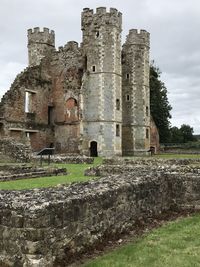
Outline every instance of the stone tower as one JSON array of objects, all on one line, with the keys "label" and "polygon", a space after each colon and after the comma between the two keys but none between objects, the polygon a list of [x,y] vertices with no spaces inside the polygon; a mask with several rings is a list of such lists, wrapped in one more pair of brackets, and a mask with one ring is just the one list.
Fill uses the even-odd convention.
[{"label": "stone tower", "polygon": [[122,153],[121,143],[122,127],[122,105],[121,101],[122,97],[121,92],[121,46],[122,14],[113,8],[110,8],[109,12],[107,12],[105,7],[96,8],[96,14],[90,8],[85,8],[82,13],[82,26],[83,38],[82,47],[84,71],[82,87],[81,91],[82,97],[82,120],[81,125],[82,147],[83,153],[93,155],[97,154],[101,156],[118,155]]},{"label": "stone tower", "polygon": [[134,29],[130,30],[125,43],[122,50],[122,93],[123,119],[122,142],[123,155],[138,155],[147,153],[150,147],[150,107],[149,84],[149,33],[144,30],[138,31]]},{"label": "stone tower", "polygon": [[54,31],[49,31],[49,29],[47,28],[43,28],[43,32],[42,30],[41,32],[39,27],[37,27],[33,29],[34,30],[30,29],[28,31],[28,50],[29,66],[35,66],[40,64],[42,58],[49,55],[55,48],[55,36]]}]

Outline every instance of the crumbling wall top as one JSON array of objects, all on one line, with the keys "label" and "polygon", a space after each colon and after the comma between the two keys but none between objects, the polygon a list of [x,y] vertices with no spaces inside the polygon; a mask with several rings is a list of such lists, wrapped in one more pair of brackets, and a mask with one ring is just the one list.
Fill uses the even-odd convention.
[{"label": "crumbling wall top", "polygon": [[129,34],[127,35],[125,45],[128,44],[138,44],[143,45],[150,46],[150,33],[145,30],[131,29],[129,30]]},{"label": "crumbling wall top", "polygon": [[59,52],[61,52],[69,50],[78,50],[79,49],[79,45],[78,42],[74,41],[71,41],[67,42],[64,46],[60,46],[58,49]]}]

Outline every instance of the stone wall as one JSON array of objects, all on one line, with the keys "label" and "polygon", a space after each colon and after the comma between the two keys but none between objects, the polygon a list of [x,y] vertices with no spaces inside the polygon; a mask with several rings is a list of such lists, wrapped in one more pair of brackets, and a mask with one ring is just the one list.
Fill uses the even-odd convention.
[{"label": "stone wall", "polygon": [[[94,162],[94,158],[92,157],[88,157],[83,155],[83,156],[76,154],[56,154],[51,157],[51,162],[56,163],[74,164],[84,164],[82,163],[88,164],[92,164]],[[33,159],[40,161],[40,156],[33,155]],[[43,156],[43,160],[48,162],[48,156]]]},{"label": "stone wall", "polygon": [[122,90],[123,112],[122,114],[123,118],[122,139],[122,143],[123,155],[139,155],[146,154],[150,147],[150,104],[149,81],[149,41],[150,36],[149,33],[144,30],[140,30],[132,29],[127,36],[125,44],[123,45],[122,54]]},{"label": "stone wall", "polygon": [[57,168],[53,167],[46,168],[36,167],[26,166],[4,165],[0,165],[0,182],[7,181],[12,181],[22,179],[28,179],[32,178],[52,176],[63,175],[67,175],[67,173],[66,168]]},{"label": "stone wall", "polygon": [[121,130],[122,124],[121,81],[121,46],[122,14],[112,7],[108,13],[105,7],[96,8],[96,13],[90,9],[84,9],[82,13],[82,20],[81,20],[83,35],[83,40],[82,47],[86,62],[84,71],[85,71],[81,90],[83,102],[82,139],[83,137],[82,149],[84,154],[95,156],[90,151],[91,142],[97,142],[97,151],[98,155],[102,156],[121,155]]},{"label": "stone wall", "polygon": [[126,232],[133,228],[136,222],[140,221],[144,221],[172,208],[180,209],[195,208],[199,208],[200,200],[200,180],[198,174],[191,173],[179,174],[181,173],[154,172],[150,168],[148,172],[136,171],[129,173],[104,177],[92,181],[47,189],[23,190],[23,192],[17,191],[0,191],[0,266],[19,266],[28,267],[35,266],[50,267],[67,266],[69,262],[79,255],[94,248],[104,241],[123,232]]},{"label": "stone wall", "polygon": [[12,161],[22,162],[26,162],[30,161],[31,149],[29,144],[24,144],[17,142],[13,139],[1,139],[0,142],[0,159],[6,157],[6,159],[10,159]]}]

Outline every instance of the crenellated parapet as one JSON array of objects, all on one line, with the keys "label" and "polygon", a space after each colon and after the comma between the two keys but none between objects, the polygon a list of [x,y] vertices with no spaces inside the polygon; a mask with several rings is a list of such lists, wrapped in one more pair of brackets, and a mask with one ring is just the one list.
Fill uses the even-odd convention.
[{"label": "crenellated parapet", "polygon": [[127,35],[125,45],[127,44],[144,45],[149,47],[150,45],[150,36],[149,32],[148,32],[145,30],[131,29],[130,31],[129,29],[129,34]]},{"label": "crenellated parapet", "polygon": [[28,44],[35,43],[41,43],[49,45],[55,47],[55,34],[53,30],[49,30],[48,28],[43,28],[42,32],[39,27],[35,27],[34,29],[29,29],[28,32]]},{"label": "crenellated parapet", "polygon": [[95,26],[95,25],[98,27],[104,25],[111,25],[121,29],[122,27],[122,13],[118,11],[118,10],[114,8],[110,8],[108,13],[106,7],[98,7],[100,8],[96,8],[96,12],[95,13],[93,9],[85,8],[83,10],[81,20],[82,30],[84,30],[92,25]]},{"label": "crenellated parapet", "polygon": [[31,29],[28,30],[28,45],[29,61],[29,65],[31,66],[35,66],[40,64],[42,58],[46,56],[49,56],[51,53],[55,48],[55,35],[54,31],[51,30],[51,31],[47,28],[43,28],[42,32],[39,27],[35,27],[33,30]]}]

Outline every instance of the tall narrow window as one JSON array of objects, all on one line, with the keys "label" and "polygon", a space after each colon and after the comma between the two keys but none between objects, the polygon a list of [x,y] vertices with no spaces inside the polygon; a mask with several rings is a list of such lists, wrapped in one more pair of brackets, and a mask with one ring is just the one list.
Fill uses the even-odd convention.
[{"label": "tall narrow window", "polygon": [[84,61],[84,70],[87,71],[87,56],[85,54]]},{"label": "tall narrow window", "polygon": [[146,139],[149,139],[149,129],[146,129]]},{"label": "tall narrow window", "polygon": [[116,99],[116,110],[120,110],[120,100],[118,99]]},{"label": "tall narrow window", "polygon": [[130,95],[128,93],[126,96],[126,101],[130,101]]},{"label": "tall narrow window", "polygon": [[31,107],[30,109],[31,105],[31,94],[30,93],[26,91],[25,94],[25,111],[26,113],[30,113],[31,111]]},{"label": "tall narrow window", "polygon": [[147,105],[146,107],[146,116],[150,115],[149,114],[149,110]]},{"label": "tall narrow window", "polygon": [[92,71],[95,72],[96,71],[96,67],[94,66],[92,66]]},{"label": "tall narrow window", "polygon": [[118,124],[116,124],[116,136],[118,136],[119,138],[120,134],[120,125]]},{"label": "tall narrow window", "polygon": [[53,107],[52,106],[48,106],[48,125],[51,125],[53,122]]},{"label": "tall narrow window", "polygon": [[126,79],[129,79],[130,77],[129,73],[126,74]]}]

